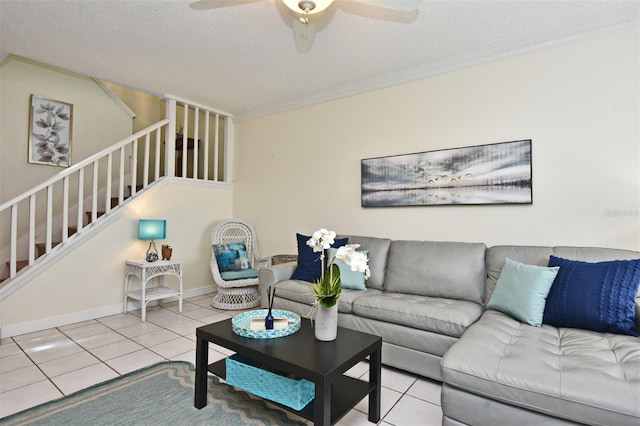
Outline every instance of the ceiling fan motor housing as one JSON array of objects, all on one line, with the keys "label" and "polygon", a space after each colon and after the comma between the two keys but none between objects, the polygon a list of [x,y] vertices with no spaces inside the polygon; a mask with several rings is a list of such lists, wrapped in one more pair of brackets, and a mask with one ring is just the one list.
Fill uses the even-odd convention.
[{"label": "ceiling fan motor housing", "polygon": [[283,0],[284,4],[292,10],[297,13],[312,14],[318,13],[326,9],[334,0]]}]

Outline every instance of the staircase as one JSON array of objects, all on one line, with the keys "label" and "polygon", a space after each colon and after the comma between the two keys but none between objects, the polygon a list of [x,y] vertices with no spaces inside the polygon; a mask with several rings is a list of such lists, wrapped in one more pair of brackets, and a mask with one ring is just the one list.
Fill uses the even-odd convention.
[{"label": "staircase", "polygon": [[[212,108],[167,95],[163,99],[166,103],[166,118],[62,171],[45,182],[5,203],[0,206],[0,259],[5,261],[0,263],[0,302],[27,283],[35,273],[40,273],[64,251],[79,243],[104,224],[112,214],[152,185],[167,177],[216,182],[225,182],[230,175],[229,142],[232,126],[231,117]],[[184,135],[173,143],[165,143],[166,135],[174,135],[178,120],[177,107],[181,107]],[[188,134],[201,136],[199,138],[187,138]],[[224,162],[217,157],[224,152]],[[164,161],[160,161],[164,152]]]}]

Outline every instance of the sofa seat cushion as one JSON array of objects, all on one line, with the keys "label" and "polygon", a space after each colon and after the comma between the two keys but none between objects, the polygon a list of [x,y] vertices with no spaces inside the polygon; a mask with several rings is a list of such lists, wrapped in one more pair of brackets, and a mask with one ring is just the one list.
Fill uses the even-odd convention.
[{"label": "sofa seat cushion", "polygon": [[470,327],[459,341],[451,347],[442,359],[442,373],[444,382],[471,393],[585,424],[637,425],[640,421],[640,340],[636,337],[568,328],[557,328],[552,326],[532,327],[497,311],[486,311],[477,323]]},{"label": "sofa seat cushion", "polygon": [[467,327],[477,320],[482,313],[482,307],[478,304],[466,301],[398,293],[370,293],[365,296],[357,298],[353,301],[353,313],[363,317],[406,326],[422,330],[443,334],[448,336],[459,337]]},{"label": "sofa seat cushion", "polygon": [[[312,288],[309,282],[297,280],[286,280],[278,283],[276,287],[276,296],[285,299],[309,305],[309,310],[315,299]],[[376,289],[356,290],[342,289],[342,293],[338,301],[338,311],[341,313],[352,313],[354,300],[365,295],[372,294],[378,294],[382,292]]]}]

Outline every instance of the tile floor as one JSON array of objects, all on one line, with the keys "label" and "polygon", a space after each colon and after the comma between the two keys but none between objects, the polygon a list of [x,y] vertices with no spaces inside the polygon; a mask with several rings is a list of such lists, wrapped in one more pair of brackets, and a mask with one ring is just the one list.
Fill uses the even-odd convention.
[{"label": "tile floor", "polygon": [[[211,294],[183,300],[183,313],[178,313],[177,301],[147,309],[147,322],[141,322],[139,310],[22,335],[5,338],[0,341],[0,418],[36,405],[64,396],[95,384],[164,360],[182,360],[195,363],[195,329],[199,326],[232,317],[239,311],[221,311],[210,307]],[[379,425],[441,425],[440,383],[383,366],[382,377],[382,418]],[[367,398],[340,421],[338,425],[371,425],[367,420]],[[211,343],[209,350],[209,362],[223,358],[232,352]],[[354,377],[368,377],[368,363],[360,363],[347,372]]]}]

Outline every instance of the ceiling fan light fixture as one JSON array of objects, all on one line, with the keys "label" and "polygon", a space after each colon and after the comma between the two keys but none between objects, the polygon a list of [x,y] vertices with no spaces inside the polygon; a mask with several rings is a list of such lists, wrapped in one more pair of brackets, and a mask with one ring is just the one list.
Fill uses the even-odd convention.
[{"label": "ceiling fan light fixture", "polygon": [[297,13],[308,14],[315,14],[320,12],[326,9],[334,0],[282,0],[288,8]]}]

